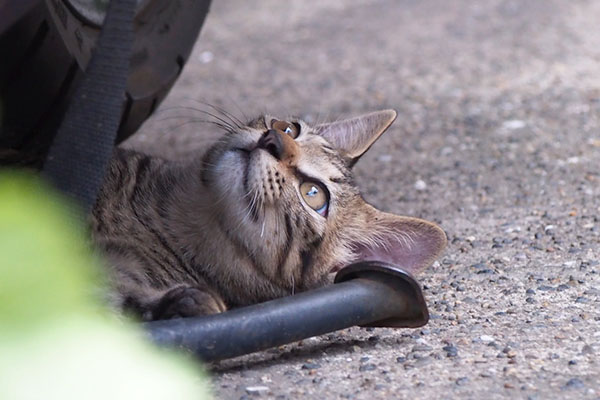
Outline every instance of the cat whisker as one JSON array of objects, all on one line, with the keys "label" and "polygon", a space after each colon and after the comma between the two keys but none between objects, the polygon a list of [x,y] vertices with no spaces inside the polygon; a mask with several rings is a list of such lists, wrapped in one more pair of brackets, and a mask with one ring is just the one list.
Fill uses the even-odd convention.
[{"label": "cat whisker", "polygon": [[232,119],[227,116],[228,120],[225,119],[208,111],[193,107],[187,106],[177,106],[175,107],[167,108],[162,111],[166,111],[164,112],[175,110],[187,110],[201,113],[208,116],[213,118],[219,121],[225,125],[229,126],[233,129],[234,128],[243,129],[243,124]]},{"label": "cat whisker", "polygon": [[214,125],[227,132],[231,134],[236,134],[236,132],[230,128],[214,121],[202,120],[195,119],[193,120],[189,120],[183,123],[179,124],[174,127],[171,127],[172,131],[174,131],[183,127],[184,126],[191,124],[198,123],[206,123]]},{"label": "cat whisker", "polygon": [[252,198],[248,201],[244,211],[245,213],[245,218],[246,220],[250,219],[250,215],[255,213],[254,212],[254,204],[258,195],[259,194],[255,191],[250,191],[244,195],[243,198],[246,199],[252,195]]},{"label": "cat whisker", "polygon": [[261,195],[259,191],[255,191],[255,195],[252,200],[250,212],[251,212],[255,221],[258,221],[259,217],[260,217],[259,212],[262,208],[262,204]]},{"label": "cat whisker", "polygon": [[[230,125],[222,123],[221,122],[202,119],[197,118],[193,118],[186,121],[183,125],[187,124],[188,123],[205,123],[214,125],[230,133],[234,134],[236,133],[235,128]],[[176,115],[177,116],[169,116],[156,120],[160,122],[164,121],[176,119],[188,118],[189,117]],[[177,129],[182,126],[181,124],[175,127]]]},{"label": "cat whisker", "polygon": [[291,274],[291,284],[292,282],[291,289],[291,295],[294,295],[295,293],[295,279],[293,274]]},{"label": "cat whisker", "polygon": [[[231,128],[243,129],[245,125],[240,120],[236,118],[231,116],[222,110],[218,110],[216,111],[228,119],[225,119],[219,116],[206,110],[191,106],[181,105],[183,106],[175,106],[162,109],[159,111],[160,113],[167,112],[175,110],[185,110],[202,113],[215,119],[226,125],[233,127]],[[192,101],[196,101],[195,99],[189,99]]]},{"label": "cat whisker", "polygon": [[[238,103],[230,96],[227,96],[227,97],[233,104],[237,110],[243,117],[246,121],[250,121],[250,119],[245,113]],[[231,113],[231,115],[235,117],[236,116]],[[238,119],[237,117],[236,119]]]},{"label": "cat whisker", "polygon": [[241,121],[241,120],[231,113],[227,111],[223,108],[212,104],[210,103],[195,99],[191,99],[191,100],[203,105],[205,105],[224,115],[224,116],[230,120],[239,127],[241,128],[241,127],[245,126],[245,123]]}]

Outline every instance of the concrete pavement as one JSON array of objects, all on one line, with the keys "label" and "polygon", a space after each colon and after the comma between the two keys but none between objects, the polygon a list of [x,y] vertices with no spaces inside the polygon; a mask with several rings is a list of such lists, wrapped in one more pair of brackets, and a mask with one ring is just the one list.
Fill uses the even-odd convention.
[{"label": "concrete pavement", "polygon": [[187,122],[201,115],[191,110],[168,108],[186,106],[204,108],[194,98],[223,107],[241,117],[264,112],[298,115],[310,121],[327,120],[390,107],[400,112],[396,123],[356,166],[356,177],[368,201],[387,211],[435,220],[447,231],[450,244],[441,260],[420,276],[432,316],[428,326],[414,330],[368,329],[354,328],[211,366],[216,398],[342,398],[353,399],[402,398],[436,399],[453,398],[600,398],[600,174],[600,2],[589,0],[494,0],[476,1],[410,0],[248,1],[215,1],[198,44],[177,85],[155,116],[126,145],[173,158],[199,153],[217,134],[211,126]]}]

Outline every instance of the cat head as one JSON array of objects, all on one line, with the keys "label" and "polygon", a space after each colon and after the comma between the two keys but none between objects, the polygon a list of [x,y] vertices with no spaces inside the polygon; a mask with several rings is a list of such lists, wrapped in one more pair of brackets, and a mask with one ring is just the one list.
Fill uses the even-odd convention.
[{"label": "cat head", "polygon": [[[364,201],[354,181],[351,168],[357,161],[395,120],[396,111],[384,110],[341,121],[313,126],[294,118],[282,119],[270,116],[261,117],[246,126],[233,129],[204,158],[203,180],[213,194],[227,239],[235,243],[241,254],[245,253],[250,263],[273,288],[272,292],[302,290],[328,282],[331,273],[354,261],[365,260],[378,260],[392,263],[412,273],[418,273],[437,258],[446,245],[446,236],[438,226],[424,220],[390,214],[378,210]],[[232,268],[230,275],[237,274]]]}]

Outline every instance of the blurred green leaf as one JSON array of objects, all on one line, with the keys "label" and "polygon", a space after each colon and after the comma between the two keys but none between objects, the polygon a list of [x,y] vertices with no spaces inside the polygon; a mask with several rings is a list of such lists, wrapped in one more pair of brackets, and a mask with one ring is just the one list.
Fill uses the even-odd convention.
[{"label": "blurred green leaf", "polygon": [[139,327],[122,318],[116,318],[99,302],[101,292],[105,287],[99,260],[94,257],[86,240],[88,236],[67,211],[66,207],[74,207],[56,194],[40,180],[23,173],[0,172],[0,294],[0,399],[96,399],[100,400],[135,399],[205,399],[209,397],[206,384],[197,363],[171,351],[154,347],[145,340]]},{"label": "blurred green leaf", "polygon": [[25,174],[13,172],[0,175],[0,264],[0,321],[4,329],[14,329],[21,330],[30,325],[46,323],[46,320],[69,314],[90,312],[101,308],[93,303],[93,293],[98,291],[98,284],[102,284],[98,260],[91,256],[91,252],[83,239],[86,235],[66,211],[64,203],[41,181]]}]

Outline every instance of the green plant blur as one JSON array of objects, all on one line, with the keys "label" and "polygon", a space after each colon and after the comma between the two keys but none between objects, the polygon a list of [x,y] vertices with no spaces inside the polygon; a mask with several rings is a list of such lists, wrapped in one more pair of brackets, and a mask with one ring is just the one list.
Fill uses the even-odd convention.
[{"label": "green plant blur", "polygon": [[0,172],[0,299],[0,399],[166,399],[208,399],[207,385],[197,364],[181,355],[155,348],[143,338],[143,333],[130,321],[116,317],[100,302],[105,288],[100,259],[94,257],[85,239],[87,234],[68,211],[76,207],[61,198],[39,179],[20,172]]}]

